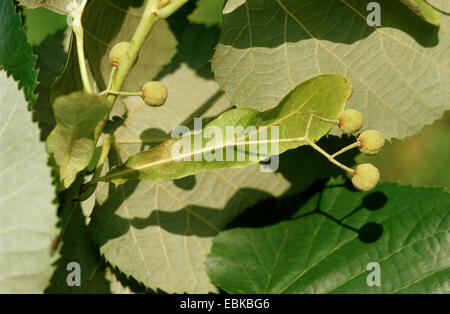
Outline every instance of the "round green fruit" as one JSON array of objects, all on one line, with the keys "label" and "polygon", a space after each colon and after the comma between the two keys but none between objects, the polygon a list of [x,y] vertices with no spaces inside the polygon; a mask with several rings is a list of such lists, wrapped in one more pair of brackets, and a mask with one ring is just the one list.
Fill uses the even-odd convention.
[{"label": "round green fruit", "polygon": [[353,109],[349,109],[344,111],[340,114],[338,121],[339,121],[339,126],[342,132],[348,134],[356,133],[357,132],[361,129],[363,122],[363,118],[362,114],[358,111]]},{"label": "round green fruit", "polygon": [[114,46],[110,52],[109,59],[111,64],[115,67],[119,67],[120,63],[120,62],[129,48],[130,44],[129,42],[120,42]]},{"label": "round green fruit", "polygon": [[359,150],[363,153],[367,155],[374,155],[379,153],[382,149],[384,145],[385,141],[384,137],[379,131],[375,130],[368,130],[363,132],[359,135],[357,139],[360,143]]},{"label": "round green fruit", "polygon": [[354,171],[352,175],[352,179],[351,180],[355,188],[362,191],[368,191],[374,188],[378,183],[380,176],[379,170],[376,167],[369,163],[365,163],[357,166]]},{"label": "round green fruit", "polygon": [[157,81],[150,81],[145,84],[142,89],[142,98],[147,105],[154,107],[158,107],[164,105],[167,99],[168,95],[168,91],[165,85]]}]

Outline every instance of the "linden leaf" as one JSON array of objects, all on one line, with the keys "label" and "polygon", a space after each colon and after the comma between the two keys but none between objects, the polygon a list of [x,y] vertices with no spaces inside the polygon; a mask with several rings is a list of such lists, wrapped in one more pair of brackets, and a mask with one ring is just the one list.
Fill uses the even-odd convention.
[{"label": "linden leaf", "polygon": [[399,1],[385,0],[378,1],[381,7],[381,27],[368,26],[366,18],[369,13],[366,9],[369,1],[351,0],[307,0],[303,1],[291,0],[262,1],[252,0],[229,0],[224,8],[221,39],[212,61],[212,66],[217,80],[233,104],[239,107],[247,107],[263,110],[276,106],[281,99],[298,84],[317,75],[332,73],[348,77],[354,86],[352,100],[348,107],[361,111],[365,119],[364,129],[378,129],[387,138],[402,138],[419,132],[423,126],[440,118],[445,111],[450,109],[450,16],[441,13],[441,28],[436,27],[422,20]]},{"label": "linden leaf", "polygon": [[48,137],[46,142],[48,152],[54,155],[55,162],[59,167],[60,179],[66,188],[74,181],[77,173],[87,167],[93,155],[96,144],[100,133],[99,126],[108,113],[110,108],[110,104],[105,97],[88,94],[81,92],[75,92],[68,95],[57,98],[53,105],[53,109],[56,121],[56,126]]}]

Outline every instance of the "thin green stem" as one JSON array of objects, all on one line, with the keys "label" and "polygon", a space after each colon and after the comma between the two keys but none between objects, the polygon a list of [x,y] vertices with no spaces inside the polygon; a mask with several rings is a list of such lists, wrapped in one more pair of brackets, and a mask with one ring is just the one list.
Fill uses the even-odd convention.
[{"label": "thin green stem", "polygon": [[340,150],[332,155],[330,156],[334,158],[335,157],[347,151],[360,146],[360,142],[358,141],[356,141],[356,142],[349,145]]},{"label": "thin green stem", "polygon": [[314,114],[310,114],[314,117],[320,120],[321,121],[334,124],[339,124],[339,120],[334,119],[330,119],[321,117]]},{"label": "thin green stem", "polygon": [[73,30],[75,34],[76,38],[77,51],[80,70],[83,85],[84,91],[88,93],[92,93],[92,88],[91,88],[88,74],[84,52],[84,37],[83,30],[82,28],[74,27]]},{"label": "thin green stem", "polygon": [[181,7],[187,2],[190,0],[172,0],[169,4],[158,10],[157,14],[159,18],[164,19],[168,18],[171,15]]},{"label": "thin green stem", "polygon": [[307,125],[304,137],[304,141],[308,143],[311,147],[323,155],[332,163],[336,165],[347,172],[351,174],[353,173],[353,169],[350,168],[344,165],[338,161],[333,158],[346,150],[353,148],[353,147],[349,148],[345,148],[339,152],[333,155],[331,155],[326,152],[311,140],[309,138],[309,130],[311,126],[312,120],[314,118],[316,118],[324,122],[331,123],[337,123],[338,121],[321,117],[316,115],[312,113],[310,113],[310,117],[307,123]]},{"label": "thin green stem", "polygon": [[143,94],[140,92],[131,92],[119,91],[105,90],[98,94],[101,95],[107,95],[124,96],[140,96]]},{"label": "thin green stem", "polygon": [[109,135],[103,134],[102,149],[100,157],[95,171],[92,179],[94,180],[98,178],[100,175],[103,168],[103,166],[109,153],[111,146],[111,140]]},{"label": "thin green stem", "polygon": [[346,166],[341,163],[333,158],[331,155],[326,152],[316,144],[308,138],[306,138],[305,141],[314,149],[323,155],[332,163],[344,170],[350,174],[353,174],[353,169]]},{"label": "thin green stem", "polygon": [[92,90],[88,74],[85,55],[84,50],[84,31],[82,25],[82,15],[85,7],[87,3],[87,0],[84,0],[80,7],[73,15],[73,31],[76,38],[76,42],[78,58],[80,70],[84,91],[87,93],[92,93]]},{"label": "thin green stem", "polygon": [[86,184],[89,188],[90,189],[94,188],[95,189],[94,185],[97,183],[103,169],[104,164],[109,153],[111,149],[111,138],[110,136],[103,133],[102,136],[103,141],[102,142],[102,150],[93,176],[90,181]]},{"label": "thin green stem", "polygon": [[111,70],[110,76],[108,81],[108,85],[106,90],[108,91],[111,90],[111,86],[115,75],[117,70],[117,67],[113,66]]}]

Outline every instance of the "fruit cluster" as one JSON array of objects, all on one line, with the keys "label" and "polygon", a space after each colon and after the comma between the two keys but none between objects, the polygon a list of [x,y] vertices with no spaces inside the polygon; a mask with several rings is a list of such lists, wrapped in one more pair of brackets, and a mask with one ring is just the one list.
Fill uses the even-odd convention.
[{"label": "fruit cluster", "polygon": [[[373,165],[369,163],[359,164],[353,171],[352,176],[352,182],[355,187],[356,188],[363,191],[367,191],[373,189],[378,183],[380,176],[379,170]],[[368,155],[374,155],[380,152],[384,146],[385,140],[382,134],[376,130],[368,130],[361,133],[357,138],[357,142],[351,146],[357,146],[361,153]],[[338,125],[343,133],[352,134],[357,132],[362,128],[363,122],[363,117],[360,112],[352,109],[349,109],[342,112],[338,120]]]}]

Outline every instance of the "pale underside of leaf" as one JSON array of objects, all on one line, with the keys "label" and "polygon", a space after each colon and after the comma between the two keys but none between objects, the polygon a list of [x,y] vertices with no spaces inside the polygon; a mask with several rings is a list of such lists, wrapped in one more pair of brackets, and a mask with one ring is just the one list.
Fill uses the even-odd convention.
[{"label": "pale underside of leaf", "polygon": [[50,246],[57,233],[56,225],[57,221],[56,208],[54,202],[54,190],[47,161],[48,157],[43,143],[39,141],[39,129],[31,120],[31,113],[27,111],[27,103],[22,90],[18,90],[18,85],[11,77],[7,78],[6,72],[0,71],[0,159],[1,163],[0,184],[1,193],[0,204],[0,293],[42,293],[47,285],[53,270],[52,264],[57,256],[50,256]]},{"label": "pale underside of leaf", "polygon": [[388,140],[393,137],[400,138],[417,133],[424,126],[441,117],[444,111],[450,109],[450,93],[448,87],[450,83],[450,18],[441,14],[441,27],[437,28],[421,20],[398,1],[379,1],[381,8],[381,27],[369,27],[366,22],[366,1],[340,0],[328,1],[310,0],[306,1],[282,0],[263,2],[251,0],[231,0],[225,5],[221,39],[212,61],[216,78],[232,102],[239,107],[250,107],[262,110],[275,106],[284,95],[300,82],[323,73],[334,73],[348,77],[354,86],[354,92],[349,107],[361,111],[365,118],[364,129],[379,129]]}]

